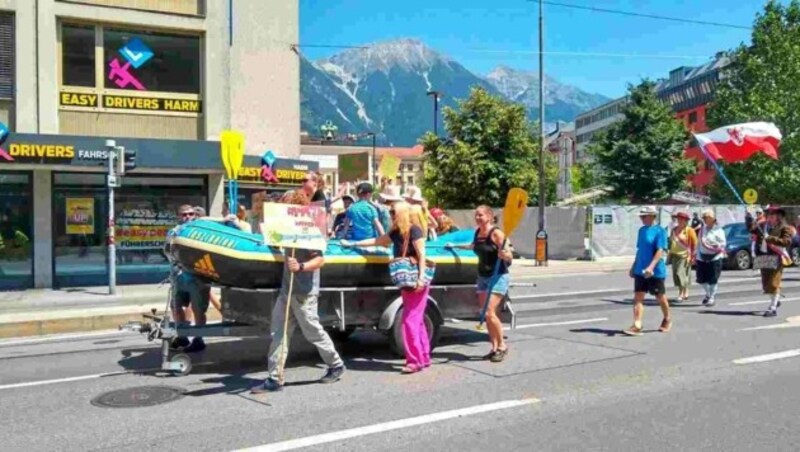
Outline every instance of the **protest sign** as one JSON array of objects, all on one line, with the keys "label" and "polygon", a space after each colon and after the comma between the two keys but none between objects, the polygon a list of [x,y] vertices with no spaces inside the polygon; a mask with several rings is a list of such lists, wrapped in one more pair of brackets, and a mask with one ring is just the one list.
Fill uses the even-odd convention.
[{"label": "protest sign", "polygon": [[287,204],[263,203],[263,222],[260,227],[266,244],[270,246],[288,248],[295,248],[324,251],[327,247],[327,217],[324,207],[291,205]]},{"label": "protest sign", "polygon": [[359,180],[369,180],[369,155],[366,153],[359,153],[357,154],[344,154],[338,156],[338,176],[340,182],[353,182]]},{"label": "protest sign", "polygon": [[379,173],[385,178],[390,180],[394,180],[397,176],[400,168],[401,163],[401,159],[397,157],[391,155],[385,154],[382,158],[381,163],[379,169]]}]

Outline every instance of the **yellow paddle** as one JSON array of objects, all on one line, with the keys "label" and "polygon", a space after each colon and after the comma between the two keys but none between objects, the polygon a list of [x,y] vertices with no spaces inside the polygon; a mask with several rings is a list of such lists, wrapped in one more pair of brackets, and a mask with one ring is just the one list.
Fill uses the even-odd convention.
[{"label": "yellow paddle", "polygon": [[[509,238],[518,227],[524,217],[529,197],[527,192],[520,188],[512,188],[508,193],[502,215],[503,225],[503,230],[506,236],[502,246],[503,250],[506,246]],[[479,323],[476,329],[480,331],[486,330],[484,326],[486,314],[491,296],[491,292],[498,279],[501,261],[498,258],[487,292],[486,299],[479,318]]]},{"label": "yellow paddle", "polygon": [[244,153],[244,137],[240,132],[229,130],[224,130],[221,135],[221,156],[228,180],[229,204],[229,209],[232,214],[236,214],[237,210],[238,192],[238,186],[237,179],[243,163]]}]

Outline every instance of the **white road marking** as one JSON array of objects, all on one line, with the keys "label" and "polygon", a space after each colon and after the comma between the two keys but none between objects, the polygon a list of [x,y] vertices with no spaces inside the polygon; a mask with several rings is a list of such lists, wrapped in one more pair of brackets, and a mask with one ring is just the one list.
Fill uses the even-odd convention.
[{"label": "white road marking", "polygon": [[34,338],[0,340],[0,347],[28,345],[52,342],[59,342],[93,338],[121,336],[130,337],[130,333],[121,332],[118,330],[108,330],[99,332],[85,333],[63,334],[39,336]]},{"label": "white road marking", "polygon": [[275,452],[292,450],[325,444],[348,439],[438,422],[467,416],[530,405],[540,402],[541,400],[534,398],[518,400],[511,400],[430,414],[344,430],[263,445],[241,450],[236,452]]},{"label": "white road marking", "polygon": [[800,316],[794,316],[786,319],[786,323],[766,325],[762,326],[746,328],[738,331],[746,331],[767,330],[776,329],[795,328],[800,327]]},{"label": "white road marking", "polygon": [[[767,299],[760,300],[742,302],[728,303],[727,306],[741,306],[761,304],[768,304],[770,301]],[[800,297],[794,297],[792,298],[787,298],[781,299],[782,302],[795,301],[800,300]]]},{"label": "white road marking", "polygon": [[[521,325],[516,326],[516,329],[521,329],[538,327],[555,326],[573,325],[577,324],[599,322],[610,320],[607,318],[591,318],[593,319],[588,319],[567,321],[557,322],[541,323]],[[504,330],[510,330],[510,327],[504,327]]]},{"label": "white road marking", "polygon": [[748,364],[761,363],[770,361],[790,358],[800,356],[800,349],[794,349],[781,352],[762,355],[745,358],[742,358],[734,360],[733,363],[738,364]]},{"label": "white road marking", "polygon": [[528,299],[545,298],[558,296],[562,297],[565,296],[592,295],[616,293],[626,290],[626,288],[622,288],[618,289],[613,289],[595,290],[587,291],[567,292],[563,292],[543,294],[515,295],[511,296],[512,301],[520,299]]},{"label": "white road marking", "polygon": [[100,374],[88,375],[73,377],[58,379],[27,382],[4,385],[0,385],[0,390],[14,389],[47,385],[95,379],[112,376],[123,375],[129,373],[126,371],[119,371],[117,372],[112,372]]}]

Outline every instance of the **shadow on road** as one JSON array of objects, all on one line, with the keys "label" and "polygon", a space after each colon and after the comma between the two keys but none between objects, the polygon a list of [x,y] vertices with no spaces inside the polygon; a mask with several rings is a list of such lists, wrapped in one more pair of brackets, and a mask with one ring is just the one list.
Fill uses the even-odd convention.
[{"label": "shadow on road", "polygon": [[759,316],[763,315],[764,310],[758,311],[722,311],[706,310],[698,311],[698,313],[703,314],[710,314],[724,316]]}]

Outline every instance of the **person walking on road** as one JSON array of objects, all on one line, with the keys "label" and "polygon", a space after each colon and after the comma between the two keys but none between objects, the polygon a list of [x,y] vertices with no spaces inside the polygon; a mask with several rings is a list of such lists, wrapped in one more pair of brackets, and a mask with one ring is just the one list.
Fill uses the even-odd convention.
[{"label": "person walking on road", "polygon": [[756,258],[760,268],[763,292],[770,296],[770,305],[768,310],[764,313],[764,317],[775,317],[780,306],[780,293],[782,280],[783,268],[791,264],[791,260],[788,249],[792,241],[792,228],[785,220],[786,213],[784,209],[776,206],[766,208],[766,218],[762,217],[760,221],[752,222],[748,225],[751,231],[756,237]]},{"label": "person walking on road", "polygon": [[702,303],[705,307],[711,307],[715,305],[719,279],[721,274],[723,263],[726,253],[726,236],[724,231],[718,224],[713,209],[707,209],[701,214],[704,223],[699,237],[696,258],[696,266],[697,282],[704,287],[706,295]]},{"label": "person walking on road", "polygon": [[672,229],[670,239],[669,260],[672,267],[673,277],[673,281],[679,292],[676,302],[686,302],[688,299],[688,293],[691,282],[691,267],[695,260],[695,253],[697,245],[697,237],[694,230],[689,225],[690,216],[685,212],[679,212],[672,217],[677,221],[677,225]]},{"label": "person walking on road", "polygon": [[656,223],[657,212],[655,208],[649,206],[641,209],[639,213],[643,226],[639,229],[637,243],[637,253],[629,274],[634,280],[634,288],[633,325],[622,332],[629,336],[641,336],[643,332],[642,320],[643,316],[645,295],[649,293],[655,296],[662,310],[663,318],[659,331],[665,333],[670,331],[672,327],[670,308],[665,289],[666,265],[663,258],[667,246],[667,235],[665,230]]},{"label": "person walking on road", "polygon": [[[314,345],[327,366],[326,372],[319,383],[334,383],[340,380],[345,371],[345,366],[330,337],[320,324],[318,308],[318,298],[320,290],[320,269],[324,264],[324,258],[321,252],[312,250],[296,249],[293,257],[287,257],[283,273],[283,278],[279,295],[273,308],[270,320],[271,338],[268,362],[268,378],[260,385],[250,391],[255,394],[282,390],[284,382],[280,379],[282,375],[279,369],[285,365],[285,358],[289,352],[284,353],[284,347],[288,348],[290,340],[296,327],[299,326],[304,337]],[[310,204],[308,197],[301,192],[289,192],[281,199],[282,203],[306,206]],[[286,310],[286,303],[290,303],[289,322],[285,337],[287,343],[283,342]],[[294,276],[294,282],[290,300],[289,288],[292,273]]]},{"label": "person walking on road", "polygon": [[341,245],[345,247],[387,246],[392,245],[394,258],[409,258],[416,263],[419,272],[416,287],[400,289],[403,304],[402,313],[403,339],[407,364],[400,370],[406,374],[416,373],[431,365],[429,336],[424,320],[430,286],[423,278],[426,269],[425,248],[425,238],[420,227],[412,223],[410,205],[404,202],[397,202],[391,207],[390,214],[392,218],[392,223],[389,232],[377,238],[357,241],[342,240]]},{"label": "person walking on road", "polygon": [[502,323],[497,312],[503,300],[507,295],[510,283],[509,268],[514,258],[504,232],[495,226],[495,214],[489,206],[481,205],[475,211],[475,220],[477,227],[472,244],[459,246],[449,243],[445,246],[451,248],[472,249],[478,257],[478,277],[476,288],[479,305],[484,306],[489,296],[488,305],[486,309],[486,325],[488,330],[491,346],[491,350],[484,358],[496,363],[504,360],[508,352],[508,347],[504,339]]}]

